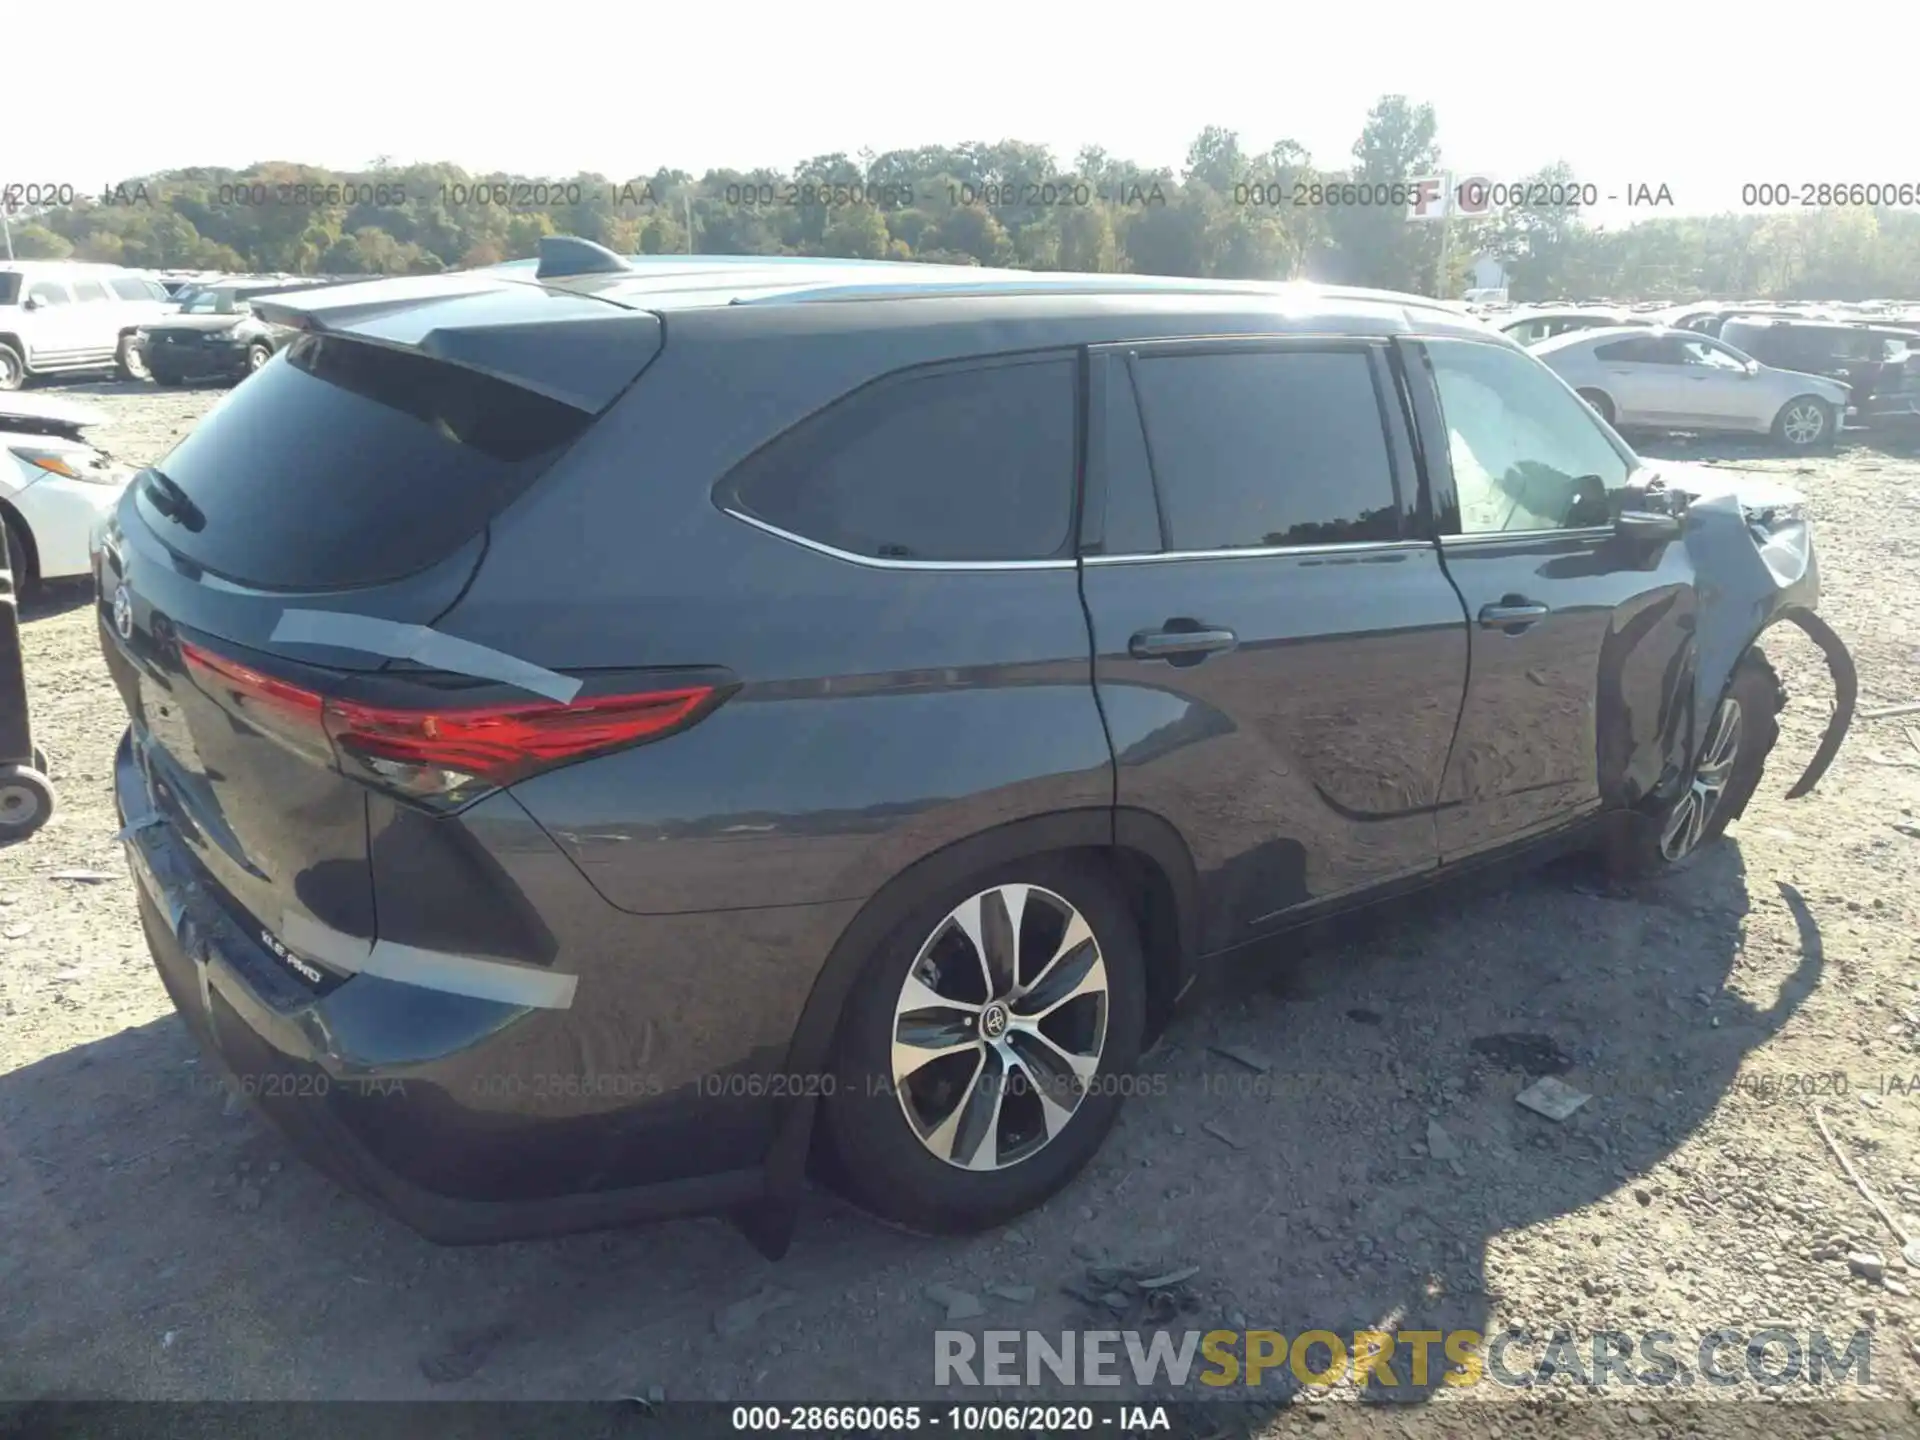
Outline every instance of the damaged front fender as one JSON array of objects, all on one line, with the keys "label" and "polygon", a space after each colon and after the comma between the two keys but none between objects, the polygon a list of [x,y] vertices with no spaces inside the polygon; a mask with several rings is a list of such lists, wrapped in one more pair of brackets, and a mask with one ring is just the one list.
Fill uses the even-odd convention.
[{"label": "damaged front fender", "polygon": [[[1707,727],[1740,662],[1766,629],[1783,621],[1796,625],[1821,648],[1834,682],[1837,704],[1812,763],[1788,792],[1787,799],[1800,798],[1812,790],[1834,760],[1852,722],[1857,698],[1857,671],[1843,641],[1815,612],[1820,587],[1811,526],[1799,493],[1754,474],[1715,477],[1716,472],[1700,467],[1706,474],[1670,480],[1669,487],[1684,500],[1683,537],[1694,571],[1698,602],[1691,711],[1684,758],[1698,754]],[[1680,764],[1677,773],[1690,774],[1691,764]]]}]

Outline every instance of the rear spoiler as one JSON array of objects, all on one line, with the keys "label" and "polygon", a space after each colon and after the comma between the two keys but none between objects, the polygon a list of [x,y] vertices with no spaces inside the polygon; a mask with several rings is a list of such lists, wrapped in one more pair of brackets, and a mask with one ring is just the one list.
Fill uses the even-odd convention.
[{"label": "rear spoiler", "polygon": [[490,269],[429,276],[403,277],[264,296],[249,303],[259,318],[303,332],[406,350],[530,390],[590,414],[598,414],[625,390],[662,348],[662,328],[658,317],[607,298],[547,286]]}]

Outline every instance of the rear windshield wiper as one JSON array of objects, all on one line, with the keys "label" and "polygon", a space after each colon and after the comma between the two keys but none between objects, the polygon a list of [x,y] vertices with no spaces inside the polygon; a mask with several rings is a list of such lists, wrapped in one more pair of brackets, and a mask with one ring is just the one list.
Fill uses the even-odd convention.
[{"label": "rear windshield wiper", "polygon": [[191,532],[198,532],[205,527],[205,515],[181,486],[158,469],[150,467],[141,471],[137,479],[145,488],[149,502],[157,512]]}]

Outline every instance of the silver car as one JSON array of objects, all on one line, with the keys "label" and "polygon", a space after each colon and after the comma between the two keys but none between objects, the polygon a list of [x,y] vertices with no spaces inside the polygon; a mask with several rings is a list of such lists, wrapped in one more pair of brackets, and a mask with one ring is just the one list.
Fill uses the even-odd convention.
[{"label": "silver car", "polygon": [[1529,352],[1557,373],[1611,423],[1621,427],[1698,431],[1730,431],[1770,434],[1786,448],[1805,451],[1834,441],[1847,409],[1848,386],[1825,377],[1772,368],[1712,337],[1664,327],[1630,326],[1572,332],[1540,342]]}]

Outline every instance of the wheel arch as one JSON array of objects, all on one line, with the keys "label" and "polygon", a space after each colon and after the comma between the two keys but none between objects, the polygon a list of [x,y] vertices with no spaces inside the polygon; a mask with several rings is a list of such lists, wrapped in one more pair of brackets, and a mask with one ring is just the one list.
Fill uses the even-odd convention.
[{"label": "wheel arch", "polygon": [[1163,818],[1140,810],[1097,807],[1024,818],[951,842],[899,872],[870,897],[838,937],[815,980],[790,1042],[786,1072],[795,1076],[820,1074],[829,1061],[845,1004],[873,949],[911,910],[933,892],[978,873],[1022,859],[1071,852],[1089,853],[1111,869],[1135,916],[1147,962],[1149,1034],[1161,1031],[1194,972],[1198,886],[1192,858],[1178,832]]}]

